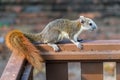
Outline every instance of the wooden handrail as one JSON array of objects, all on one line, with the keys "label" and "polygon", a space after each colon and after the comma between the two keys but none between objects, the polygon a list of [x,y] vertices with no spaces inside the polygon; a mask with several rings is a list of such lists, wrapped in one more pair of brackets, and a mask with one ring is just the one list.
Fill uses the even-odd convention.
[{"label": "wooden handrail", "polygon": [[[82,41],[83,49],[80,49],[76,47],[73,43],[67,42],[62,42],[59,44],[58,42],[59,48],[60,46],[61,51],[66,51],[69,52],[67,51],[71,52],[80,51],[78,52],[85,51],[100,51],[115,50],[120,50],[120,40],[96,40],[92,41],[94,40],[90,41],[91,40],[87,41]],[[52,52],[50,51],[54,52],[52,48],[49,46],[45,44],[41,44],[37,45],[37,46],[42,53],[47,52]]]},{"label": "wooden handrail", "polygon": [[97,61],[101,61],[105,60],[108,61],[106,60],[110,61],[113,60],[111,61],[115,60],[119,60],[120,58],[120,50],[116,50],[118,51],[90,51],[84,52],[86,51],[80,52],[61,52],[57,53],[53,52],[46,53],[42,53],[43,57],[45,60],[50,60],[48,61],[53,60],[59,60],[59,61],[61,60],[64,61],[62,60],[67,61],[77,61],[75,60],[82,61],[88,61],[92,60]]},{"label": "wooden handrail", "polygon": [[[25,57],[23,56],[19,56],[15,53],[12,53],[6,66],[0,79],[1,80],[28,80],[30,77],[30,72],[32,75],[31,71],[32,73],[33,68],[30,64],[26,63]],[[26,75],[28,77],[24,77]],[[25,75],[23,74],[25,73]]]},{"label": "wooden handrail", "polygon": [[18,56],[14,53],[13,52],[9,60],[7,66],[6,64],[6,68],[5,68],[1,77],[1,80],[17,80],[18,79],[19,80],[21,71],[24,63],[25,59],[24,57]]},{"label": "wooden handrail", "polygon": [[[63,44],[65,43],[58,44],[61,50],[60,52],[54,52],[52,48],[45,44],[41,44],[36,46],[40,49],[40,55],[42,55],[44,59],[44,60],[48,62],[49,61],[89,61],[87,62],[94,61],[119,61],[120,59],[120,40],[96,40],[94,41],[83,41],[83,48],[82,50],[77,48],[74,44],[70,43],[67,43]],[[23,67],[25,64],[25,58],[23,56],[19,56],[14,53],[13,52],[4,71],[2,75],[0,80],[23,80],[21,79],[20,79],[22,75],[25,70],[25,68]],[[30,68],[29,73],[32,71],[32,67],[28,67]]]}]

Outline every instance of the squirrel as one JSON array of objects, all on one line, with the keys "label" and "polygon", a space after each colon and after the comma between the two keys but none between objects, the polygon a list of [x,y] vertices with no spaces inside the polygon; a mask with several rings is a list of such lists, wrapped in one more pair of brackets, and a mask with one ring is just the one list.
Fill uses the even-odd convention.
[{"label": "squirrel", "polygon": [[30,33],[22,32],[18,30],[14,30],[9,32],[6,36],[6,39],[5,37],[7,47],[15,53],[23,55],[32,66],[40,70],[41,66],[41,62],[44,61],[42,57],[39,54],[39,50],[34,46],[35,45],[31,43],[33,42],[38,42],[45,43],[52,47],[55,50],[53,51],[58,51],[60,50],[56,43],[64,39],[65,38],[69,39],[71,42],[75,44],[78,48],[82,48],[82,46],[80,42],[78,41],[78,37],[81,32],[85,30],[93,31],[94,30],[98,27],[97,26],[93,20],[89,18],[82,16],[80,16],[79,19],[75,20],[63,19],[57,19],[48,23],[44,29],[39,33],[34,34]]}]

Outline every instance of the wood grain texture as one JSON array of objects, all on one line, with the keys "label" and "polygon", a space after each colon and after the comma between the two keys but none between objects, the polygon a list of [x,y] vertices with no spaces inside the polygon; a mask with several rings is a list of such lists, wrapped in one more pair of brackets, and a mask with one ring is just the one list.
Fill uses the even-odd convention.
[{"label": "wood grain texture", "polygon": [[101,62],[102,63],[98,62],[99,63],[95,62],[91,62],[87,63],[81,63],[81,80],[103,80],[103,63]]},{"label": "wood grain texture", "polygon": [[[82,50],[78,48],[72,43],[67,42],[58,44],[61,50],[60,52],[54,52],[52,48],[49,46],[45,44],[42,44],[36,45],[39,50],[40,50],[40,54],[44,59],[45,62],[47,62],[46,65],[48,72],[47,70],[48,74],[55,76],[54,75],[54,73],[56,74],[56,76],[59,74],[65,74],[64,78],[60,78],[60,80],[67,80],[68,78],[67,69],[67,62],[73,61],[96,62],[112,61],[119,62],[120,58],[120,40],[97,40],[93,41],[84,41],[82,42],[83,46],[83,48]],[[19,56],[15,53],[12,53],[12,54],[8,62],[0,79],[1,80],[19,80],[23,72],[23,68],[25,60],[25,57],[21,56]],[[82,65],[82,69],[85,66],[89,64],[90,66],[88,67],[94,66],[96,65],[93,63],[85,63]],[[62,72],[58,72],[57,74],[57,69],[63,70],[60,68],[64,68],[64,71]],[[117,64],[117,68],[118,70],[117,74],[119,77],[119,64]],[[51,74],[49,73],[53,68],[54,70],[55,71]],[[100,70],[101,68],[102,70],[102,64],[100,63],[98,63],[99,66],[101,66]],[[87,71],[83,71],[82,75],[83,73],[84,75],[88,72]],[[97,75],[101,77],[101,73],[103,72],[98,72],[96,73],[100,73],[100,75]],[[51,78],[49,80],[53,78],[51,76]],[[60,62],[58,63],[56,63],[56,62]],[[57,77],[56,80],[58,80]],[[120,78],[118,77],[117,77],[118,79]],[[91,80],[93,79],[91,78],[90,78]],[[94,68],[96,67],[92,67]],[[83,70],[85,70],[84,68]],[[60,66],[62,67],[59,67]]]},{"label": "wood grain texture", "polygon": [[19,80],[20,78],[21,73],[22,74],[24,62],[25,61],[25,57],[21,56],[16,55],[18,54],[13,53],[12,54],[6,66],[0,79],[1,80]]},{"label": "wood grain texture", "polygon": [[68,80],[68,66],[67,62],[47,62],[46,65],[46,80]]},{"label": "wood grain texture", "polygon": [[[67,41],[62,42],[58,43],[59,48],[60,46],[61,51],[73,51],[71,52],[78,51],[99,51],[114,50],[120,50],[120,40],[95,40],[93,41],[84,41],[82,42],[83,48],[84,49],[81,49],[77,48],[74,44]],[[53,53],[53,49],[49,46],[46,44],[37,44],[36,46],[38,47],[41,52],[48,52],[52,51]]]}]

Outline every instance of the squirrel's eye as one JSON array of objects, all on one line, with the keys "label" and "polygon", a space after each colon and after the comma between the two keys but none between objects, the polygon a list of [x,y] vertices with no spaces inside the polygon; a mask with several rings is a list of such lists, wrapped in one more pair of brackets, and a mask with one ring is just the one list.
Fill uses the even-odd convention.
[{"label": "squirrel's eye", "polygon": [[90,26],[92,26],[92,23],[89,23]]}]

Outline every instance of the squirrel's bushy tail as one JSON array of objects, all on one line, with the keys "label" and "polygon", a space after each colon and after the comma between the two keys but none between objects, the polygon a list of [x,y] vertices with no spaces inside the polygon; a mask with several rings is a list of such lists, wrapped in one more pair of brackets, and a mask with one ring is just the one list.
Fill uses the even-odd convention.
[{"label": "squirrel's bushy tail", "polygon": [[42,57],[39,55],[39,50],[25,37],[23,33],[17,30],[14,30],[10,32],[6,35],[6,44],[8,48],[11,48],[9,49],[13,51],[13,52],[18,54],[19,56],[19,54],[25,56],[25,57],[30,64],[31,64],[36,68],[40,70],[41,68],[41,61],[43,61]]}]

